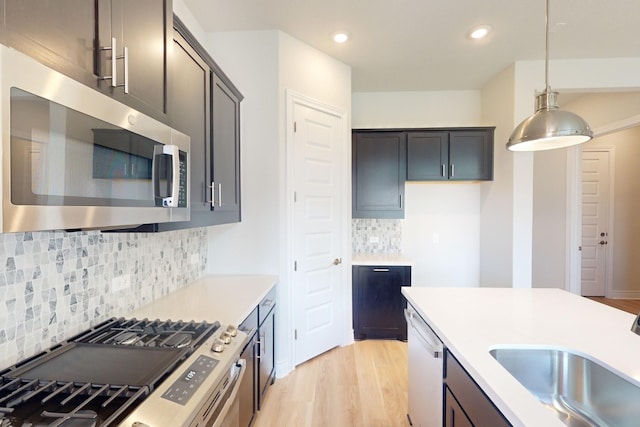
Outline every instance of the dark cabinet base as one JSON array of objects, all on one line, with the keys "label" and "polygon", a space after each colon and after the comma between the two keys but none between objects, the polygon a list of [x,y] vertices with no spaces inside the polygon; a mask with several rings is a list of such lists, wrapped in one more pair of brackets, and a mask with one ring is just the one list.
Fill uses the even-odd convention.
[{"label": "dark cabinet base", "polygon": [[448,349],[445,353],[445,368],[444,381],[445,385],[444,406],[444,427],[490,426],[495,427],[510,427],[511,425],[451,353]]},{"label": "dark cabinet base", "polygon": [[353,318],[354,336],[355,340],[370,339],[395,339],[406,341],[407,337],[407,327],[404,312],[406,302],[401,294],[401,286],[411,286],[411,266],[353,266],[352,271],[353,301]]}]

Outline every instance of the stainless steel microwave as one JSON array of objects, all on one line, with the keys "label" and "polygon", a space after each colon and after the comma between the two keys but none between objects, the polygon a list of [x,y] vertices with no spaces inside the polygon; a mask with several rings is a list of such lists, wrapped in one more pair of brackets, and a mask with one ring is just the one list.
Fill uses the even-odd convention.
[{"label": "stainless steel microwave", "polygon": [[2,194],[1,233],[46,230],[108,229],[155,223],[189,220],[189,160],[190,137],[54,70],[13,49],[0,45],[0,112],[2,139]]}]

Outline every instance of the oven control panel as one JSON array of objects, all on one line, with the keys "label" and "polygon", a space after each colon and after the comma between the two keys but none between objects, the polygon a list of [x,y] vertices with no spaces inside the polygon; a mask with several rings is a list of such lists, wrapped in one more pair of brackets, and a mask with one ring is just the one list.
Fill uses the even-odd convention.
[{"label": "oven control panel", "polygon": [[220,406],[225,404],[224,400],[216,397],[224,397],[224,388],[229,386],[232,373],[239,358],[241,351],[248,341],[248,336],[241,331],[236,331],[236,336],[231,339],[229,343],[225,344],[222,352],[216,352],[211,349],[213,343],[217,340],[225,341],[226,337],[222,336],[224,332],[234,333],[234,329],[221,326],[181,364],[165,379],[161,382],[149,396],[126,417],[119,425],[130,427],[135,423],[141,423],[150,426],[197,426],[202,413],[214,414]]},{"label": "oven control panel", "polygon": [[181,377],[172,384],[161,396],[163,398],[181,405],[185,405],[199,387],[210,374],[218,363],[218,361],[206,355],[200,355],[183,373]]}]

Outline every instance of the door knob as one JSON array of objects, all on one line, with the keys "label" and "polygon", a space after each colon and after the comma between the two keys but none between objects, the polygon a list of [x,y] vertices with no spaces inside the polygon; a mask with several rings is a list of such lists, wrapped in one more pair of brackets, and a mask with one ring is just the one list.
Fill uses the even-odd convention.
[{"label": "door knob", "polygon": [[599,242],[600,245],[604,245],[608,244],[608,242],[603,240]]},{"label": "door knob", "polygon": [[334,258],[333,265],[338,265],[342,263],[342,259],[340,258],[336,258],[335,260]]}]

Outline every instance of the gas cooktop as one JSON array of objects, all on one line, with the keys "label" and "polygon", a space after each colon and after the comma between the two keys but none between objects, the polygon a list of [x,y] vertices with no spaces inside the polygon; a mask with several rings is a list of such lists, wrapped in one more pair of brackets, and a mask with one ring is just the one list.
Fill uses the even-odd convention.
[{"label": "gas cooktop", "polygon": [[19,363],[0,372],[0,426],[56,426],[75,427],[116,425],[149,395],[168,376],[200,346],[220,328],[219,323],[148,320],[113,318],[25,361]]}]

